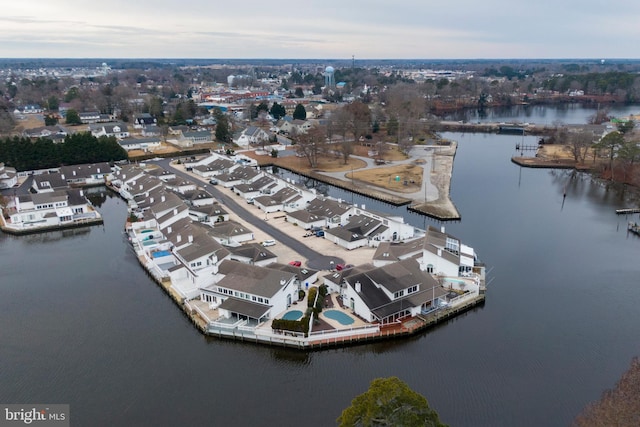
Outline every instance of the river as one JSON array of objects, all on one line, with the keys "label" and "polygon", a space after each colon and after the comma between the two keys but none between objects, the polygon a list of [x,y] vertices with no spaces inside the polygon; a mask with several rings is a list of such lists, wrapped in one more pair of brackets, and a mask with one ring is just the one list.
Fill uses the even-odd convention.
[{"label": "river", "polygon": [[[446,134],[459,142],[451,188],[452,198],[462,215],[462,221],[445,224],[447,230],[475,248],[491,270],[486,304],[412,339],[309,353],[204,338],[157,285],[141,269],[122,235],[126,203],[105,192],[93,194],[106,223],[89,229],[20,237],[0,235],[0,403],[70,403],[72,426],[154,425],[333,426],[340,411],[376,377],[396,375],[425,396],[444,421],[452,426],[566,426],[585,405],[613,386],[640,350],[639,269],[640,239],[625,232],[628,218],[616,216],[614,210],[629,204],[624,193],[572,172],[520,168],[509,161],[519,137],[484,134]],[[418,226],[442,224],[408,213],[406,219]],[[399,210],[354,195],[354,202],[381,209]]]}]

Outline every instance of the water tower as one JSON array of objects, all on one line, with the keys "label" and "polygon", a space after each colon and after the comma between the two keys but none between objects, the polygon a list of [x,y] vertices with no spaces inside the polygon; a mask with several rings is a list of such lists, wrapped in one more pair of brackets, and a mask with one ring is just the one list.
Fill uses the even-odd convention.
[{"label": "water tower", "polygon": [[325,79],[325,87],[329,88],[333,88],[335,85],[335,80],[334,75],[335,71],[333,67],[328,65],[325,69],[324,75]]}]

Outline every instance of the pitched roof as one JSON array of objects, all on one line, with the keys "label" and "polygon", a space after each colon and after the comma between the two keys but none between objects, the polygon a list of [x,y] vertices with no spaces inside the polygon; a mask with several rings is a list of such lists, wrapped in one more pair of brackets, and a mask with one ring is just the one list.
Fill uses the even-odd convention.
[{"label": "pitched roof", "polygon": [[294,274],[264,267],[242,263],[237,261],[229,260],[224,260],[219,266],[219,273],[224,275],[224,278],[219,281],[217,285],[226,288],[248,293],[259,296],[270,298],[277,294],[285,284],[294,279]]}]

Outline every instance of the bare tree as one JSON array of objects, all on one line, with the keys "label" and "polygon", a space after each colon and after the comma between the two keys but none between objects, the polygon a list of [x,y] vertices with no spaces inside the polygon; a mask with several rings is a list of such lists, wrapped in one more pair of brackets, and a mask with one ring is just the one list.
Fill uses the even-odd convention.
[{"label": "bare tree", "polygon": [[294,132],[292,136],[297,146],[297,150],[298,154],[306,158],[311,168],[317,168],[320,155],[324,152],[326,147],[325,140],[325,131],[318,126],[314,126],[305,133],[299,132]]},{"label": "bare tree", "polygon": [[581,131],[579,132],[573,132],[568,135],[568,143],[575,161],[578,163],[584,163],[586,155],[589,149],[593,144],[594,136],[592,132],[588,131]]},{"label": "bare tree", "polygon": [[350,139],[347,139],[347,133],[349,130],[352,118],[350,112],[344,107],[334,110],[331,116],[332,120],[332,126],[336,132],[340,134],[341,138],[339,145],[344,164],[347,164],[350,156],[354,150],[354,141]]},{"label": "bare tree", "polygon": [[371,111],[367,105],[359,101],[356,101],[344,107],[349,114],[349,121],[350,129],[354,137],[354,141],[357,143],[361,137],[365,135],[371,129]]}]

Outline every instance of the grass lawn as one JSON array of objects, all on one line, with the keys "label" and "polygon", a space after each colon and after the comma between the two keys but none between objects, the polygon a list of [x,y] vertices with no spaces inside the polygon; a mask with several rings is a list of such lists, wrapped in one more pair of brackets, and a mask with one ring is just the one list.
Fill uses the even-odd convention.
[{"label": "grass lawn", "polygon": [[[364,182],[383,188],[403,193],[411,193],[417,191],[421,188],[423,176],[423,167],[413,164],[398,165],[380,168],[359,170],[353,172],[353,179]],[[350,172],[346,174],[347,179],[352,179]]]}]

